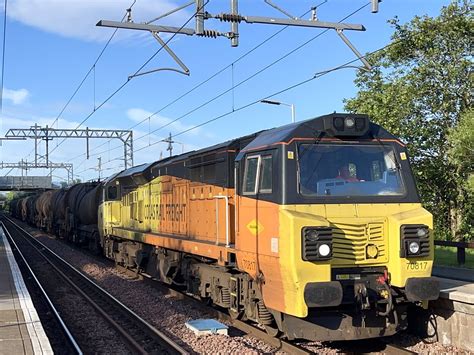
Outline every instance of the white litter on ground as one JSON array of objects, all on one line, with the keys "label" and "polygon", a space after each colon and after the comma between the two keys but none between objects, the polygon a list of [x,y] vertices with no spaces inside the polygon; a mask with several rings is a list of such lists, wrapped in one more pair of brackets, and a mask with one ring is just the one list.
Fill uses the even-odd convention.
[{"label": "white litter on ground", "polygon": [[196,320],[192,320],[185,323],[186,327],[193,331],[197,336],[216,334],[228,335],[228,328],[226,325],[219,322],[213,319],[198,319]]}]

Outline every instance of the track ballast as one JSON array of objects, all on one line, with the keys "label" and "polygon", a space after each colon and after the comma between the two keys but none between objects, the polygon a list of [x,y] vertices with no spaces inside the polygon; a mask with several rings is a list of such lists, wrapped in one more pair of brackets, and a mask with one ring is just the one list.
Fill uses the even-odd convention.
[{"label": "track ballast", "polygon": [[[93,351],[125,352],[147,354],[153,353],[160,354],[182,354],[187,352],[162,333],[145,321],[123,304],[48,248],[9,218],[3,214],[1,218],[13,241],[28,261],[30,267],[39,277],[40,282],[53,301],[58,303],[58,307],[68,323],[75,318],[83,323],[83,318],[91,319],[89,313],[94,313],[96,318],[101,318],[102,322],[107,324],[109,330],[105,333],[97,335],[97,340],[92,334],[76,324],[71,324],[70,328],[81,348],[86,352]],[[71,302],[78,304],[87,304],[88,309],[84,307],[74,310],[73,305],[64,303],[65,296],[71,298]],[[110,341],[111,332],[115,333],[115,338],[122,341],[116,342]],[[97,328],[97,324],[85,324],[92,330]]]}]

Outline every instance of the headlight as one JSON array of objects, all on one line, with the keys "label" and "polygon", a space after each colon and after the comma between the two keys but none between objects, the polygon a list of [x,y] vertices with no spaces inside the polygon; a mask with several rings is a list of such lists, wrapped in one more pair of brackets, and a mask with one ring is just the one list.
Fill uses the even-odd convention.
[{"label": "headlight", "polygon": [[345,119],[345,126],[350,129],[351,129],[355,126],[355,122],[354,118],[350,117],[349,117]]},{"label": "headlight", "polygon": [[323,257],[327,257],[331,252],[331,247],[327,244],[320,244],[318,250],[319,255]]},{"label": "headlight", "polygon": [[418,242],[414,241],[413,241],[409,243],[409,253],[412,254],[418,254],[419,250],[420,250],[420,246]]}]

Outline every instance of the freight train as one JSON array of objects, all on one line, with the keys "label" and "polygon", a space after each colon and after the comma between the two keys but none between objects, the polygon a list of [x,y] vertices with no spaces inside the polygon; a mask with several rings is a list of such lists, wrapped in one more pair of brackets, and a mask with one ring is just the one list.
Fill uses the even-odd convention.
[{"label": "freight train", "polygon": [[67,240],[84,245],[126,267],[140,270],[165,283],[175,285],[206,301],[227,309],[231,316],[260,323],[271,335],[312,340],[342,340],[372,338],[391,335],[407,327],[407,310],[410,305],[426,307],[428,301],[438,298],[439,285],[431,275],[434,254],[432,216],[421,206],[405,144],[364,115],[335,113],[259,132],[210,147],[127,169],[99,183],[83,183],[15,201],[11,205],[12,214]]}]

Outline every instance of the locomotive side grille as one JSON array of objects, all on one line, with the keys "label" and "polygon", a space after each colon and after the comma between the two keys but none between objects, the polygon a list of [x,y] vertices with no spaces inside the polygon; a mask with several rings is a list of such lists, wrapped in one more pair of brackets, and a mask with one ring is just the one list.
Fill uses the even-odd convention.
[{"label": "locomotive side grille", "polygon": [[[364,264],[380,262],[387,262],[388,248],[384,234],[384,222],[372,222],[364,224],[343,224],[341,223],[333,224],[333,264]],[[368,248],[376,248],[377,251],[376,255],[368,256]]]}]

